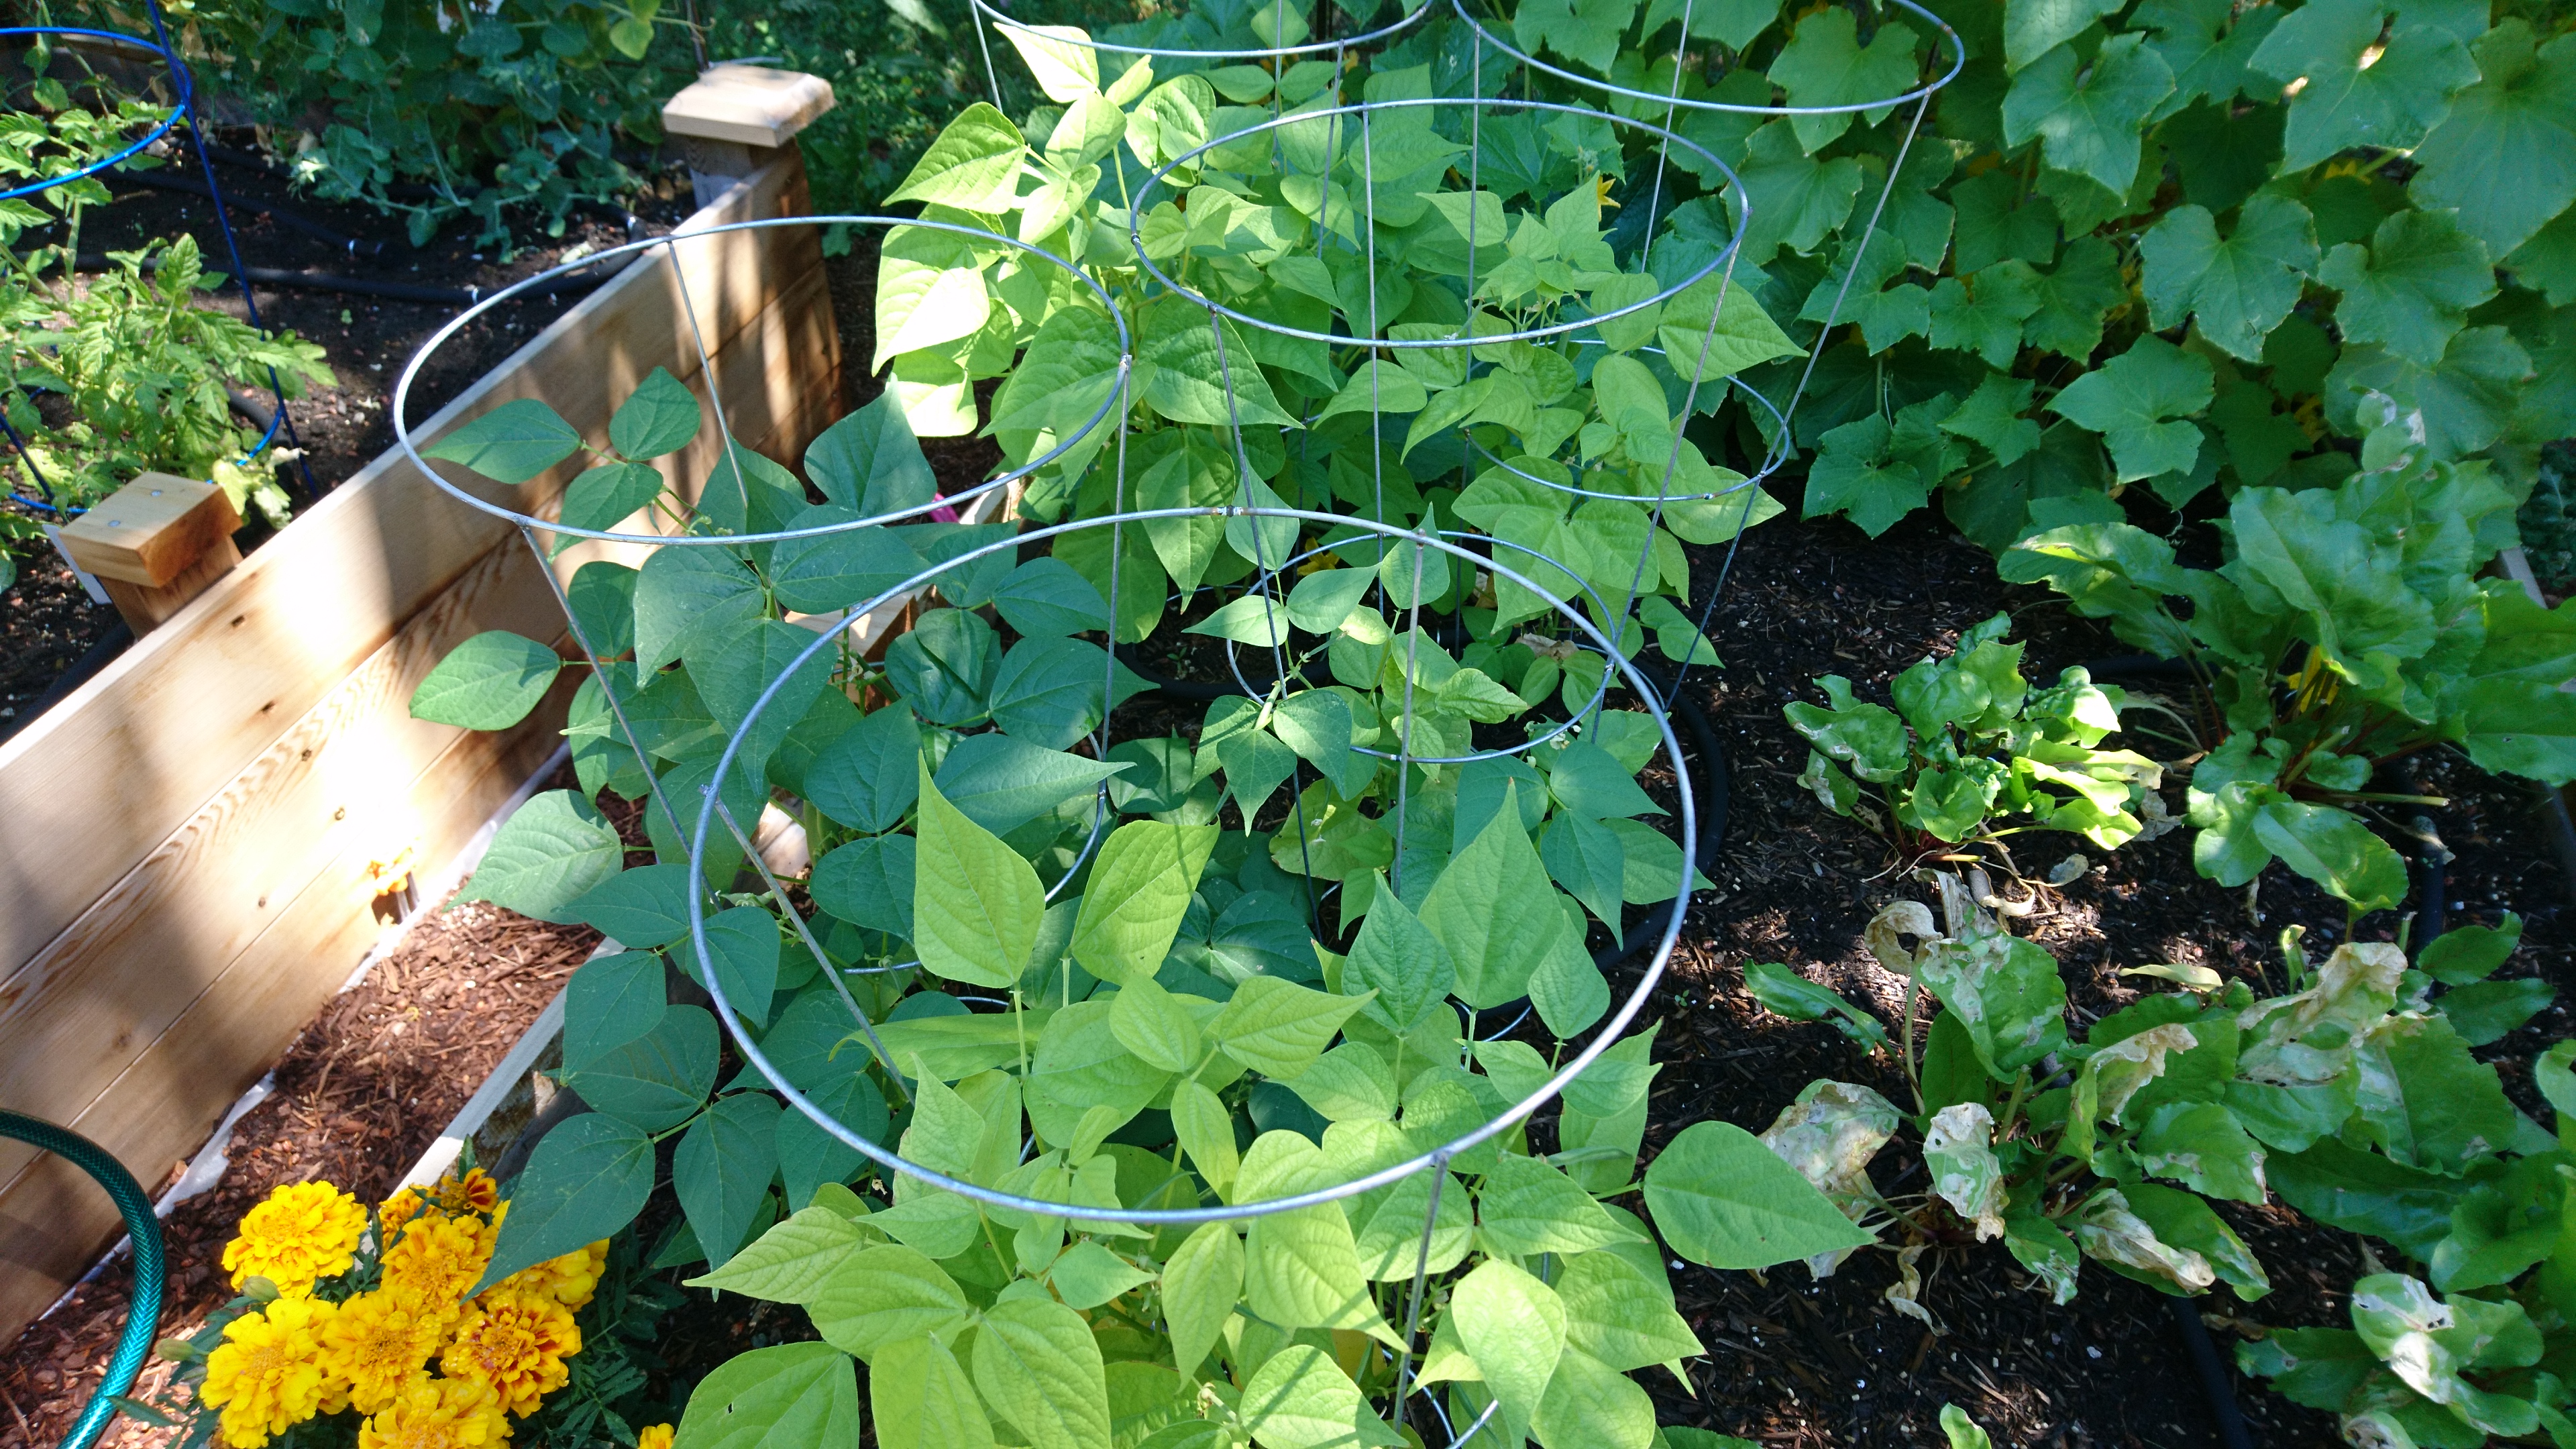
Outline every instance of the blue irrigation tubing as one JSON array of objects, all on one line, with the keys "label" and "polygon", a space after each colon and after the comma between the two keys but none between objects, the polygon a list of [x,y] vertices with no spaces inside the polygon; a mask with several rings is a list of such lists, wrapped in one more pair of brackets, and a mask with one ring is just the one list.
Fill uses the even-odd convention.
[{"label": "blue irrigation tubing", "polygon": [[86,1449],[119,1411],[118,1399],[129,1392],[148,1357],[157,1330],[166,1282],[166,1259],[159,1221],[143,1188],[114,1156],[87,1137],[36,1118],[0,1109],[0,1137],[26,1142],[69,1160],[102,1186],[115,1203],[132,1241],[135,1277],[126,1322],[101,1382],[59,1449]]},{"label": "blue irrigation tubing", "polygon": [[[110,169],[135,156],[169,132],[184,115],[193,114],[192,78],[167,47],[165,35],[162,44],[106,30],[67,26],[0,27],[0,39],[15,36],[78,35],[153,51],[170,63],[180,98],[147,134],[113,155],[62,175],[43,178],[0,192],[0,201],[34,194]],[[158,19],[158,0],[153,0],[156,23]]]}]

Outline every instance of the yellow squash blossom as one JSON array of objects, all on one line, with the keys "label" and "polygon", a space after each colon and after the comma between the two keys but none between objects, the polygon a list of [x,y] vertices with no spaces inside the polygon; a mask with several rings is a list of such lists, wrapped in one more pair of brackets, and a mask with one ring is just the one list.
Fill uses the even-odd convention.
[{"label": "yellow squash blossom", "polygon": [[284,1184],[244,1215],[236,1238],[226,1246],[220,1262],[237,1289],[253,1276],[269,1278],[283,1296],[294,1297],[308,1293],[317,1280],[347,1271],[366,1226],[366,1210],[356,1199],[327,1182]]},{"label": "yellow squash blossom", "polygon": [[549,1297],[576,1311],[586,1306],[592,1300],[608,1254],[609,1241],[602,1239],[583,1248],[526,1268],[502,1282],[500,1288]]},{"label": "yellow squash blossom", "polygon": [[462,1319],[441,1359],[441,1371],[450,1378],[468,1379],[488,1385],[509,1412],[524,1417],[537,1409],[544,1395],[565,1384],[569,1371],[563,1360],[578,1354],[583,1341],[569,1309],[550,1298],[496,1288],[478,1297]]},{"label": "yellow squash blossom", "polygon": [[453,1322],[463,1311],[462,1299],[480,1277],[490,1257],[490,1230],[476,1218],[454,1219],[426,1213],[409,1224],[383,1255],[383,1288],[411,1296],[445,1322]]},{"label": "yellow squash blossom", "polygon": [[489,1387],[468,1380],[421,1378],[406,1386],[387,1407],[364,1422],[358,1434],[358,1449],[495,1449],[507,1441],[509,1425]]},{"label": "yellow squash blossom", "polygon": [[347,1402],[363,1414],[374,1414],[388,1407],[411,1381],[423,1375],[428,1361],[437,1351],[447,1318],[414,1296],[392,1289],[382,1289],[347,1300],[320,1333],[321,1361],[333,1388],[346,1393]]},{"label": "yellow squash blossom", "polygon": [[232,1449],[258,1449],[273,1436],[321,1411],[326,1378],[318,1338],[335,1314],[334,1306],[307,1298],[274,1300],[259,1314],[246,1315],[225,1326],[223,1342],[209,1354],[200,1400],[220,1410],[220,1438]]},{"label": "yellow squash blossom", "polygon": [[637,1432],[636,1449],[672,1449],[675,1433],[675,1427],[667,1422],[644,1427]]}]

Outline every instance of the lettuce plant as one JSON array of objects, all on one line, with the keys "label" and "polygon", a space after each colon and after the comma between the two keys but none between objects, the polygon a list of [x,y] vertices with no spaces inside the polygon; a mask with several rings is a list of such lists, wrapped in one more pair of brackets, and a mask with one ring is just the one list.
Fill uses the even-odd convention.
[{"label": "lettuce plant", "polygon": [[[2347,942],[2312,969],[2289,941],[2290,992],[2259,999],[2247,984],[2179,966],[2141,969],[2187,982],[2192,990],[2147,996],[2070,1036],[2058,966],[2042,947],[2012,936],[1944,878],[1944,927],[1918,902],[1898,902],[1871,922],[1868,944],[1880,963],[1903,978],[1908,1002],[1898,1048],[1912,1111],[1859,1084],[1815,1081],[1762,1137],[1855,1219],[1910,1241],[1999,1240],[2060,1304],[2074,1298],[2085,1259],[2171,1294],[2201,1294],[2222,1283],[2248,1303],[2270,1291],[2267,1270],[2210,1202],[2266,1203],[2274,1192],[2316,1220],[2385,1237],[2434,1266],[2437,1288],[2491,1288],[2516,1278],[2560,1243],[2558,1144],[2510,1105],[2493,1070],[2470,1055],[2547,1006],[2554,993],[2540,981],[2488,982],[2519,936],[2519,924],[2456,929],[2427,946],[2413,969],[2395,945]],[[1882,1196],[1865,1171],[1870,1158],[1901,1130],[1919,1134],[1929,1189],[1918,1195]],[[1761,1001],[1794,1016],[1862,1015],[1827,989],[1773,966],[1754,987]],[[2362,1394],[2363,1364],[2313,1372],[2294,1393],[2391,1406],[2387,1375]],[[1914,1005],[1925,994],[1939,1004],[1917,1059]],[[2319,1356],[2351,1336],[2285,1335]],[[2491,1251],[2495,1238],[2523,1229],[2511,1250]]]},{"label": "lettuce plant", "polygon": [[2576,777],[2576,700],[2556,687],[2576,671],[2576,638],[2563,611],[2534,606],[2512,581],[2476,576],[2511,534],[2515,498],[2479,464],[2441,462],[2424,442],[2425,417],[2391,410],[2362,451],[2366,469],[2330,489],[2247,488],[2231,499],[2225,523],[2226,560],[2213,570],[2183,565],[2167,541],[2129,523],[2074,523],[2029,537],[2003,558],[2007,579],[2049,583],[2081,614],[2105,619],[2123,641],[2190,664],[2199,683],[2204,754],[2192,770],[2189,799],[2196,869],[2225,885],[2245,885],[2276,857],[2361,910],[2395,905],[2407,886],[2403,861],[2354,811],[2413,798],[2374,779],[2383,764],[2438,745],[2456,745],[2481,767],[2559,784]]},{"label": "lettuce plant", "polygon": [[[2023,645],[2002,642],[2013,621],[2000,613],[1966,631],[1948,659],[1923,658],[1891,682],[1896,710],[1857,700],[1843,676],[1818,678],[1829,705],[1794,702],[1783,710],[1789,722],[1812,745],[1801,781],[1836,815],[1860,815],[1901,849],[1913,855],[1965,842],[1996,841],[2026,828],[2075,831],[2105,850],[2124,844],[2162,818],[2159,765],[2134,751],[2101,749],[2101,741],[2120,729],[2118,696],[2095,685],[2081,666],[2066,669],[2054,687],[2033,691],[2020,673]],[[1996,827],[1989,820],[2027,815],[2030,825]]]}]

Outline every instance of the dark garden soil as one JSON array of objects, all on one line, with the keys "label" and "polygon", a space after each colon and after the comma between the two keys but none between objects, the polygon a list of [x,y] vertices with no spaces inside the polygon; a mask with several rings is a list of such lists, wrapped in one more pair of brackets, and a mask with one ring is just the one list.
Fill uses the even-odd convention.
[{"label": "dark garden soil", "polygon": [[[476,222],[456,220],[422,249],[410,246],[400,217],[294,194],[283,180],[244,165],[215,166],[245,266],[420,287],[490,291],[549,268],[574,250],[595,251],[668,231],[693,208],[686,172],[666,167],[646,193],[633,199],[635,225],[604,210],[575,211],[561,237],[520,237],[521,249],[508,253],[474,244]],[[462,301],[411,301],[260,283],[251,288],[264,324],[321,345],[337,381],[288,402],[294,441],[281,432],[276,447],[301,446],[305,455],[285,476],[299,510],[310,503],[306,482],[327,493],[395,443],[389,409],[400,371],[430,334],[464,308]],[[71,611],[52,603],[40,578],[59,569],[59,556],[41,540],[18,551],[22,582],[0,599],[0,709],[31,703],[116,617],[70,586]],[[211,200],[157,183],[204,184],[194,153],[182,144],[165,166],[109,178],[112,201],[84,213],[79,249],[90,259],[185,234],[196,237],[210,272],[231,270]],[[447,342],[413,388],[409,413],[416,424],[538,332],[582,294],[573,292],[503,303]],[[231,284],[199,301],[244,318],[241,291]],[[254,519],[236,538],[246,552],[272,531]],[[263,388],[245,391],[264,417],[275,402]],[[250,134],[218,130],[225,142],[247,147]],[[28,245],[54,240],[38,228]]]},{"label": "dark garden soil", "polygon": [[111,604],[93,603],[68,566],[51,549],[40,545],[19,558],[15,585],[0,594],[0,739],[5,739],[51,701],[47,697],[70,669],[111,634],[123,637],[122,620]]}]

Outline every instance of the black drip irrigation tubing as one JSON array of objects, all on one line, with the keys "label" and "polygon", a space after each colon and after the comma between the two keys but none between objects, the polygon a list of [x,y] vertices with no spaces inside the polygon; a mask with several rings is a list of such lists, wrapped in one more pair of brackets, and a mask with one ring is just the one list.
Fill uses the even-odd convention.
[{"label": "black drip irrigation tubing", "polygon": [[149,188],[191,195],[217,203],[231,210],[266,216],[278,224],[345,251],[350,257],[378,257],[386,246],[382,240],[361,241],[290,209],[268,202],[227,194],[219,196],[209,184],[182,175],[121,169],[114,174],[118,180]]},{"label": "black drip irrigation tubing", "polygon": [[[468,306],[480,300],[487,289],[476,287],[454,288],[374,280],[326,273],[244,266],[242,281],[260,285],[449,306]],[[585,294],[612,279],[616,273],[591,273],[560,278],[526,289],[521,298]],[[75,260],[78,270],[102,271],[112,264],[104,255],[84,254]],[[146,272],[157,271],[158,258],[149,258],[144,265]]]}]

